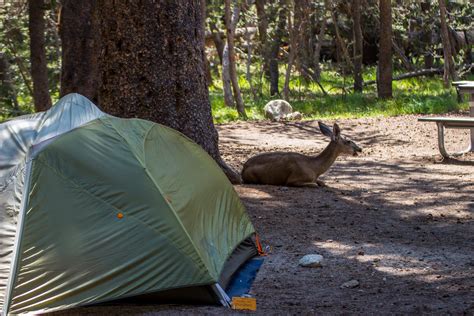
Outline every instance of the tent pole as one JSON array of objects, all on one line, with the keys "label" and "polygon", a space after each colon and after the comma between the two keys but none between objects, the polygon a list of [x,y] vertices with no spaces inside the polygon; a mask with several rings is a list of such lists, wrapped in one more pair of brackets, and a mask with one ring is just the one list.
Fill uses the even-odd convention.
[{"label": "tent pole", "polygon": [[231,300],[224,290],[222,288],[218,283],[214,283],[216,284],[211,285],[211,287],[217,296],[221,304],[226,307],[230,308],[231,306],[230,304]]},{"label": "tent pole", "polygon": [[31,179],[31,167],[32,161],[30,156],[28,153],[27,157],[25,177],[22,195],[22,199],[19,214],[14,246],[14,251],[12,255],[12,259],[10,272],[6,288],[4,306],[3,305],[2,315],[8,315],[11,303],[14,279],[15,279],[18,267],[18,263],[20,255],[20,240],[23,231],[26,208],[28,204],[29,191],[30,187]]}]

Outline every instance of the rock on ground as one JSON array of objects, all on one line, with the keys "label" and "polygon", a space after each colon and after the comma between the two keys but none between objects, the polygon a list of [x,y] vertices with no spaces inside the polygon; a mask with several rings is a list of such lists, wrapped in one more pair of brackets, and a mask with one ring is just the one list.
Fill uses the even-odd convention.
[{"label": "rock on ground", "polygon": [[354,288],[359,286],[360,285],[359,281],[355,280],[351,280],[349,281],[344,283],[339,287],[344,288]]},{"label": "rock on ground", "polygon": [[323,259],[324,259],[323,256],[316,254],[309,254],[302,257],[299,262],[299,265],[305,267],[322,267]]},{"label": "rock on ground", "polygon": [[265,117],[271,120],[276,121],[286,118],[289,114],[293,112],[293,108],[292,107],[287,101],[283,100],[272,100],[265,105],[264,109]]}]

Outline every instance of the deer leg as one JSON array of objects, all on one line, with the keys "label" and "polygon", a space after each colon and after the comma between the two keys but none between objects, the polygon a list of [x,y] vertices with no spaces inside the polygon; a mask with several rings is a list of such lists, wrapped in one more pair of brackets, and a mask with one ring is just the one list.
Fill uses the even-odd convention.
[{"label": "deer leg", "polygon": [[317,181],[315,181],[317,185],[321,187],[325,187],[327,186],[324,181],[317,179],[315,180]]}]

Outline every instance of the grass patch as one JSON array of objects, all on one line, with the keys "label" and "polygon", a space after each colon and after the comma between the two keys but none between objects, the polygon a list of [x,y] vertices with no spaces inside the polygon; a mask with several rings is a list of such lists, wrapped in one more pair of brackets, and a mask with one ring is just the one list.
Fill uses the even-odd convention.
[{"label": "grass patch", "polygon": [[[325,70],[322,74],[321,82],[328,95],[324,95],[316,83],[309,83],[299,76],[293,76],[290,82],[291,97],[290,102],[295,110],[304,114],[305,119],[336,118],[353,118],[378,115],[391,116],[407,114],[437,114],[468,109],[467,97],[463,103],[457,103],[457,96],[454,88],[444,89],[442,79],[438,77],[428,77],[412,78],[393,82],[393,98],[385,100],[378,99],[375,85],[364,87],[364,93],[353,93],[343,87],[351,87],[353,82],[350,77],[345,78],[335,71]],[[252,83],[259,90],[257,98],[253,96],[249,83],[243,75],[239,79],[249,120],[263,119],[263,107],[269,100],[282,98],[280,96],[270,97],[268,89],[269,84],[263,77]],[[239,120],[236,109],[225,106],[223,99],[222,84],[221,80],[215,80],[210,89],[210,97],[215,123],[222,123]],[[375,78],[375,70],[371,68],[364,73],[364,80],[371,80]],[[280,75],[280,90],[283,88],[283,76]]]}]

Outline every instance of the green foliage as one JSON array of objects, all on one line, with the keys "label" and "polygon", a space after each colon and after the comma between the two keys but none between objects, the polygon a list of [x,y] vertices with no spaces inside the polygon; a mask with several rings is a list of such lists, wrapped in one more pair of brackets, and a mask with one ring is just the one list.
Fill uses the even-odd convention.
[{"label": "green foliage", "polygon": [[[12,115],[16,113],[28,113],[33,111],[33,105],[31,93],[32,85],[32,81],[30,71],[30,57],[28,23],[28,12],[27,1],[7,1],[0,6],[0,53],[5,55],[9,68],[9,73],[14,90],[13,92],[19,105],[19,109],[15,109],[11,113],[11,104],[0,99],[0,114],[4,117]],[[48,76],[51,96],[53,103],[56,102],[59,96],[60,66],[61,59],[60,45],[60,41],[57,28],[58,17],[57,12],[57,1],[47,1],[48,5],[45,8],[44,16],[45,20],[45,36],[46,56],[48,63]]]}]

